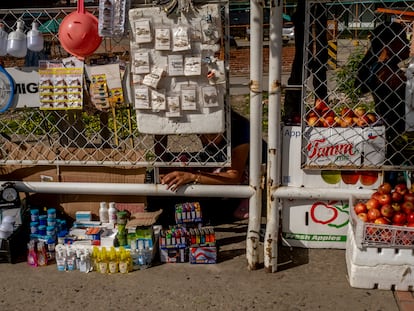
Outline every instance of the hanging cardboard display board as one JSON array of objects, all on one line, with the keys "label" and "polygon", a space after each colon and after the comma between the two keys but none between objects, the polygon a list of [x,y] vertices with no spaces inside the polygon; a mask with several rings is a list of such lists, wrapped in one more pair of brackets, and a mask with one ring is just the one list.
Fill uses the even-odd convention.
[{"label": "hanging cardboard display board", "polygon": [[132,93],[139,131],[143,133],[154,134],[212,133],[224,132],[225,127],[224,108],[224,100],[227,82],[226,78],[224,61],[217,58],[216,54],[220,51],[220,40],[222,36],[222,28],[219,4],[205,4],[194,10],[181,10],[181,15],[168,14],[159,7],[136,8],[129,11],[129,19],[132,36],[130,44],[131,58]]}]

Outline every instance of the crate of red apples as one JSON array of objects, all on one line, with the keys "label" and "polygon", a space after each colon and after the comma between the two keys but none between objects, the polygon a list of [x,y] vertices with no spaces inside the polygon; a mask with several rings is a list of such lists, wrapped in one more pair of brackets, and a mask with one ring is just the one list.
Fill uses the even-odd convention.
[{"label": "crate of red apples", "polygon": [[404,248],[413,248],[414,244],[414,187],[408,188],[403,182],[392,187],[390,183],[384,182],[377,189],[368,199],[361,199],[355,196],[351,197],[350,207],[352,205],[350,221],[354,234],[356,243],[358,247],[374,246],[379,247]]}]

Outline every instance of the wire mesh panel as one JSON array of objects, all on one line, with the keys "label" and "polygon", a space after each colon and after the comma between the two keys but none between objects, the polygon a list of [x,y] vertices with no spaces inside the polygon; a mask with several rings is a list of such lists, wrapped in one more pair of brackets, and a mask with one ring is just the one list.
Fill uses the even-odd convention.
[{"label": "wire mesh panel", "polygon": [[[211,143],[208,148],[200,142],[200,133],[165,135],[141,134],[139,130],[133,100],[130,95],[129,65],[131,61],[130,56],[130,33],[129,28],[122,37],[104,37],[102,43],[94,54],[85,59],[85,64],[91,66],[108,60],[119,63],[124,91],[124,101],[103,109],[91,103],[90,77],[86,74],[83,83],[83,102],[82,109],[68,110],[41,109],[31,102],[20,104],[0,114],[0,164],[55,165],[168,166],[204,166],[231,165],[229,133],[230,126],[228,100],[225,101],[225,132],[216,134],[221,137],[220,144]],[[30,31],[32,22],[37,22],[45,40],[45,48],[40,52],[29,51],[25,58],[17,58],[7,55],[0,57],[1,62],[7,70],[19,67],[37,69],[39,61],[52,61],[70,56],[61,45],[58,38],[59,25],[65,17],[77,8],[62,8],[54,7],[45,9],[36,8],[5,10],[0,10],[0,19],[4,25],[4,29],[9,33],[15,29],[18,21],[25,21],[25,32]],[[32,85],[16,83],[15,93],[23,98],[28,92],[37,96],[40,88],[38,83]],[[224,2],[220,6],[224,37],[228,34],[226,15],[228,11]],[[221,58],[227,62],[228,40],[219,40]],[[95,16],[99,16],[99,8],[95,6],[86,6],[87,10]],[[131,8],[138,2],[132,1]],[[172,12],[178,8],[171,8]]]},{"label": "wire mesh panel", "polygon": [[411,48],[412,26],[414,14],[414,1],[299,1],[294,18],[296,35],[296,53],[291,78],[291,84],[303,84],[303,91],[287,91],[285,104],[286,118],[288,122],[297,122],[302,119],[303,140],[302,147],[303,168],[311,169],[329,169],[400,170],[411,170],[414,163],[414,127],[412,97],[412,72],[414,64],[410,57],[413,53]]}]

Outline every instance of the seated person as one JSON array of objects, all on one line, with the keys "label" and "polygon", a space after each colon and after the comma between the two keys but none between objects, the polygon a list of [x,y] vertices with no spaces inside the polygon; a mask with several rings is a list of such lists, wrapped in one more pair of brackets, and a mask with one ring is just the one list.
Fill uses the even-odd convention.
[{"label": "seated person", "polygon": [[[250,134],[249,120],[232,110],[231,115],[231,166],[227,167],[197,170],[187,170],[178,169],[160,174],[160,183],[164,185],[173,192],[177,191],[181,186],[192,183],[215,185],[232,185],[243,184],[248,182],[246,171],[248,165]],[[160,198],[150,197],[148,200],[148,210],[150,210],[162,208],[169,219],[163,218],[173,225],[174,205],[178,203],[187,202],[191,200],[200,202],[202,209],[204,219],[212,217],[217,213],[228,216],[228,212],[234,211],[234,217],[239,218],[248,218],[248,200],[211,198],[204,198],[201,200],[198,198]],[[222,134],[206,134],[198,135],[203,147],[205,160],[211,158],[215,161],[224,161],[226,158],[226,133]],[[166,145],[166,140],[156,143],[157,148],[156,153],[163,154],[162,150]],[[211,210],[217,208],[217,211]],[[163,215],[159,218],[162,219]]]}]

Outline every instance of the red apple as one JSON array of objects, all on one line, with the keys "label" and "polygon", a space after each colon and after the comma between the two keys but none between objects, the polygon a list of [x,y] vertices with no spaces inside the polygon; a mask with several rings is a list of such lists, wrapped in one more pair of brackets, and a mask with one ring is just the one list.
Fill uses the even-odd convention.
[{"label": "red apple", "polygon": [[392,239],[393,233],[391,231],[387,230],[383,230],[381,233],[381,241],[384,242],[390,243]]},{"label": "red apple", "polygon": [[354,209],[354,210],[357,215],[361,213],[366,213],[368,210],[366,204],[362,202],[359,202],[355,204]]},{"label": "red apple", "polygon": [[325,111],[329,110],[329,106],[321,99],[317,98],[315,102],[315,104],[314,108],[316,111],[322,113],[320,114],[321,116],[323,112],[327,112]]},{"label": "red apple", "polygon": [[379,209],[378,209],[373,208],[369,209],[367,213],[368,219],[370,221],[374,221],[378,218],[381,217],[381,213]]},{"label": "red apple", "polygon": [[341,171],[341,177],[342,181],[346,184],[352,184],[352,185],[357,183],[359,179],[360,176],[358,171]]},{"label": "red apple", "polygon": [[404,196],[404,201],[409,201],[414,203],[414,193],[410,192],[407,192]]},{"label": "red apple", "polygon": [[371,124],[376,122],[378,118],[377,117],[375,113],[367,113],[366,115],[370,120],[370,122]]},{"label": "red apple", "polygon": [[391,204],[383,204],[380,209],[381,215],[390,219],[393,215],[394,214],[394,210]]},{"label": "red apple", "polygon": [[397,212],[401,211],[401,204],[398,202],[394,202],[393,201],[392,206],[395,212]]},{"label": "red apple", "polygon": [[364,222],[368,222],[368,218],[367,213],[362,212],[356,215],[360,218],[358,219],[360,219]]},{"label": "red apple", "polygon": [[369,125],[370,124],[370,120],[366,115],[362,115],[357,118],[356,125],[360,127],[364,127]]},{"label": "red apple", "polygon": [[348,116],[345,116],[342,118],[341,127],[345,128],[348,127],[352,127],[354,125],[354,121],[352,117]]},{"label": "red apple", "polygon": [[372,241],[372,240],[376,240],[374,238],[377,233],[378,229],[378,228],[371,226],[367,225],[366,228],[366,234],[368,239]]},{"label": "red apple", "polygon": [[392,200],[391,194],[387,193],[389,194],[381,194],[378,199],[378,200],[380,204],[380,205],[391,204]]},{"label": "red apple", "polygon": [[382,183],[378,188],[377,191],[381,194],[387,194],[391,193],[392,189],[392,187],[390,183],[386,182]]},{"label": "red apple", "polygon": [[355,115],[351,108],[347,107],[345,107],[341,109],[341,113],[340,113],[342,117],[348,116],[350,117],[354,117]]},{"label": "red apple", "polygon": [[380,206],[380,202],[376,199],[372,198],[370,199],[366,202],[366,206],[368,210],[373,209],[379,209],[381,205]]},{"label": "red apple", "polygon": [[370,186],[374,184],[378,179],[378,172],[374,171],[361,171],[360,174],[360,181],[362,185],[366,186]]},{"label": "red apple", "polygon": [[406,222],[406,215],[402,212],[395,212],[392,219],[392,223],[395,225],[404,225]]},{"label": "red apple", "polygon": [[408,215],[409,214],[413,213],[414,211],[414,203],[410,201],[404,201],[401,205],[401,209],[404,213]]},{"label": "red apple", "polygon": [[404,197],[403,194],[400,193],[396,191],[391,192],[392,202],[398,202],[396,203],[402,202]]},{"label": "red apple", "polygon": [[380,217],[374,220],[375,225],[376,224],[381,224],[388,225],[390,224],[390,220],[388,218],[384,217]]},{"label": "red apple", "polygon": [[394,190],[399,193],[399,194],[404,195],[408,192],[408,188],[407,188],[406,184],[402,183],[398,183],[400,184],[395,185]]},{"label": "red apple", "polygon": [[312,116],[307,118],[307,122],[308,126],[315,127],[319,126],[320,125],[320,121],[319,117],[315,116]]},{"label": "red apple", "polygon": [[378,200],[378,199],[380,195],[381,194],[377,191],[375,192],[371,195],[371,198]]},{"label": "red apple", "polygon": [[409,225],[413,225],[414,227],[414,213],[411,213],[406,216],[407,222],[408,223],[407,226]]},{"label": "red apple", "polygon": [[322,122],[323,127],[332,127],[334,126],[336,122],[334,118],[335,117],[330,116],[326,116],[321,119],[321,124]]},{"label": "red apple", "polygon": [[355,115],[358,117],[364,116],[366,113],[366,108],[361,106],[356,107],[354,110],[353,109]]}]

